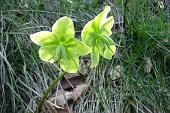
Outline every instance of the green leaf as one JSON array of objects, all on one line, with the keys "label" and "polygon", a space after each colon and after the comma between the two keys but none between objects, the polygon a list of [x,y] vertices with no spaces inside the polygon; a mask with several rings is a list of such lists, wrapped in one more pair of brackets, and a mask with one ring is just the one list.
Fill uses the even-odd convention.
[{"label": "green leaf", "polygon": [[90,53],[91,52],[91,48],[86,45],[80,41],[76,39],[74,39],[74,45],[71,45],[68,49],[69,51],[73,51],[79,55],[84,56]]},{"label": "green leaf", "polygon": [[39,57],[44,61],[48,62],[53,63],[57,61],[56,54],[56,46],[41,46],[39,50]]},{"label": "green leaf", "polygon": [[97,66],[99,63],[99,51],[97,47],[93,46],[92,52],[91,55],[91,60],[92,64],[91,62],[91,68],[97,67]]},{"label": "green leaf", "polygon": [[30,35],[31,40],[36,44],[40,46],[47,45],[53,45],[57,44],[57,40],[58,41],[54,34],[52,32],[46,31],[40,31],[42,32],[38,32]]},{"label": "green leaf", "polygon": [[69,39],[70,38],[74,38],[75,32],[73,23],[71,18],[65,16],[63,17],[62,17],[56,21],[52,28],[52,32],[55,33],[56,36],[60,38],[60,41],[65,41]]},{"label": "green leaf", "polygon": [[106,45],[104,53],[102,55],[103,57],[110,60],[111,59],[113,58],[111,57],[115,54],[116,50],[116,46],[114,45],[110,45],[108,46]]},{"label": "green leaf", "polygon": [[67,55],[69,56],[68,59],[66,59],[62,57],[60,61],[60,65],[63,70],[69,73],[76,73],[78,71],[79,67],[79,59],[77,55],[73,52],[67,51]]}]

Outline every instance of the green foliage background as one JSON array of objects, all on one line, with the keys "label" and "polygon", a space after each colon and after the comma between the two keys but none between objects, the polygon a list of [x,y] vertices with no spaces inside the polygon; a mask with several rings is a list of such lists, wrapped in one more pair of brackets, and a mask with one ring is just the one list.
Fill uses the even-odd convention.
[{"label": "green foliage background", "polygon": [[[165,9],[161,9],[156,3],[161,0],[126,0],[98,0],[20,0],[1,0],[0,3],[0,113],[24,113],[26,110],[30,112],[34,109],[37,100],[53,78],[58,75],[58,66],[55,64],[48,64],[43,62],[39,59],[37,51],[38,47],[31,42],[29,36],[31,34],[43,30],[49,30],[55,21],[62,16],[68,16],[73,19],[75,26],[77,37],[80,37],[81,30],[86,23],[93,18],[100,12],[106,4],[111,6],[112,8],[110,15],[114,15],[116,25],[112,37],[118,45],[118,52],[111,62],[103,59],[100,63],[100,65],[87,76],[87,83],[89,80],[92,84],[93,90],[82,97],[78,104],[73,107],[77,113],[90,112],[96,112],[96,106],[99,106],[98,112],[103,113],[151,113],[170,113],[170,69],[169,71],[170,63],[170,17],[170,11],[169,2],[166,0]],[[117,65],[121,66],[120,79],[113,80],[114,76],[107,73],[106,69],[110,68],[114,70]],[[145,70],[148,59],[150,59],[152,66],[151,70],[148,74]]]}]

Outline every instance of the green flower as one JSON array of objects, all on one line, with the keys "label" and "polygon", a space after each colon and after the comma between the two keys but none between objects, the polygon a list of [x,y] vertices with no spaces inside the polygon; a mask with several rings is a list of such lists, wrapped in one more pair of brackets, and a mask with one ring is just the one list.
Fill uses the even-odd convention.
[{"label": "green flower", "polygon": [[79,56],[83,56],[89,54],[91,51],[91,49],[80,41],[74,38],[75,32],[73,23],[71,19],[65,16],[56,21],[52,28],[52,32],[46,31],[37,32],[37,33],[30,35],[31,40],[36,44],[40,46],[41,46],[39,50],[39,57],[44,61],[48,62],[53,63],[57,61],[59,62],[61,68],[65,71],[70,73],[74,73],[78,71],[79,65]]},{"label": "green flower", "polygon": [[88,22],[85,26],[82,31],[81,36],[83,43],[87,44],[92,50],[91,57],[92,64],[91,65],[92,68],[97,66],[99,63],[99,57],[102,56],[107,59],[111,59],[113,55],[114,55],[116,50],[116,45],[115,47],[114,42],[110,37],[110,36],[112,33],[111,29],[114,23],[114,19],[113,16],[112,16],[108,18],[107,19],[107,15],[110,11],[111,10],[109,6],[105,6],[105,8],[103,12],[102,12],[98,15],[92,20]]}]

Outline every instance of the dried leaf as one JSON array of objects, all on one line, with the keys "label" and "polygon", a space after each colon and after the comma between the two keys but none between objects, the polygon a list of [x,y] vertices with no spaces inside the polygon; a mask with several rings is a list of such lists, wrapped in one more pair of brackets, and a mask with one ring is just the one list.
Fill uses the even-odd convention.
[{"label": "dried leaf", "polygon": [[151,58],[148,57],[143,60],[145,60],[145,64],[144,69],[146,73],[150,73],[152,68],[153,68],[153,64],[152,63]]},{"label": "dried leaf", "polygon": [[75,102],[82,96],[83,92],[89,88],[89,85],[85,84],[81,84],[83,85],[78,85],[73,91],[69,92],[67,91],[63,93],[65,94],[60,93],[62,92],[60,91],[57,92],[55,97],[52,97],[47,100],[45,105],[47,105],[44,108],[47,107],[45,108],[47,109],[46,112],[44,112],[44,109],[43,110],[43,112],[41,113],[47,113],[47,111],[52,110],[49,113],[74,113],[73,109],[72,109]]},{"label": "dried leaf", "polygon": [[[56,113],[75,113],[72,111],[67,110],[69,109],[58,109]],[[72,109],[72,107],[69,108]]]},{"label": "dried leaf", "polygon": [[61,83],[63,89],[69,91],[70,91],[70,88],[72,90],[74,88],[78,85],[84,84],[82,83],[85,81],[85,77],[84,76],[79,74],[80,73],[75,73],[73,74],[66,74],[62,80]]},{"label": "dried leaf", "polygon": [[52,97],[48,100],[51,102],[63,108],[67,105],[67,103],[70,99],[71,95],[72,97],[73,92],[64,92],[64,94],[60,93],[62,92],[60,90],[58,94],[57,92],[55,97]]},{"label": "dried leaf", "polygon": [[88,74],[90,70],[91,60],[88,58],[84,58],[80,60],[80,67],[79,72],[83,75],[84,75]]},{"label": "dried leaf", "polygon": [[82,97],[83,92],[88,89],[89,89],[89,85],[85,84],[81,84],[83,85],[79,85],[73,90],[73,94],[70,99],[74,100],[72,101],[77,101],[80,97],[81,95]]},{"label": "dried leaf", "polygon": [[109,73],[110,72],[109,74],[112,75],[112,80],[114,80],[119,79],[121,75],[121,71],[123,71],[123,67],[119,65],[117,65],[117,67],[116,65],[114,69],[110,69]]}]

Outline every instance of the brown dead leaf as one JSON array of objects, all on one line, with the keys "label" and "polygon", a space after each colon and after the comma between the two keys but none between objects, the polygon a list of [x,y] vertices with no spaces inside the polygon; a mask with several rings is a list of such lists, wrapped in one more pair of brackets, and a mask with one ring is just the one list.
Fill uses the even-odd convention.
[{"label": "brown dead leaf", "polygon": [[64,92],[64,94],[61,93],[61,91],[59,91],[57,92],[55,97],[52,97],[48,100],[53,103],[54,103],[54,104],[59,106],[63,108],[67,105],[68,101],[70,101],[73,94],[73,92]]},{"label": "brown dead leaf", "polygon": [[90,70],[91,60],[88,58],[84,58],[80,60],[80,67],[79,72],[83,75],[87,75],[88,74]]},{"label": "brown dead leaf", "polygon": [[76,87],[78,85],[84,84],[82,83],[85,81],[85,77],[82,75],[78,73],[71,74],[67,73],[62,80],[61,83],[63,89],[69,91]]},{"label": "brown dead leaf", "polygon": [[89,89],[89,85],[85,84],[81,84],[83,85],[79,85],[73,90],[73,94],[72,94],[70,99],[74,100],[72,101],[77,101],[82,95],[84,91]]},{"label": "brown dead leaf", "polygon": [[[46,106],[48,106],[48,111],[49,109],[52,111],[48,113],[74,113],[73,109],[72,109],[74,104],[82,95],[85,90],[89,89],[89,85],[85,84],[81,84],[83,85],[78,85],[73,91],[69,92],[68,91],[64,92],[64,95],[61,91],[57,91],[56,96],[49,98],[46,102]],[[41,112],[44,113],[46,112]]]},{"label": "brown dead leaf", "polygon": [[[56,113],[75,113],[72,111],[67,110],[69,109],[58,109]],[[71,106],[71,108],[72,108],[72,107]]]},{"label": "brown dead leaf", "polygon": [[73,104],[71,104],[67,107],[65,107],[63,108],[58,106],[54,104],[48,100],[47,100],[45,104],[42,109],[41,113],[74,113],[72,110]]}]

